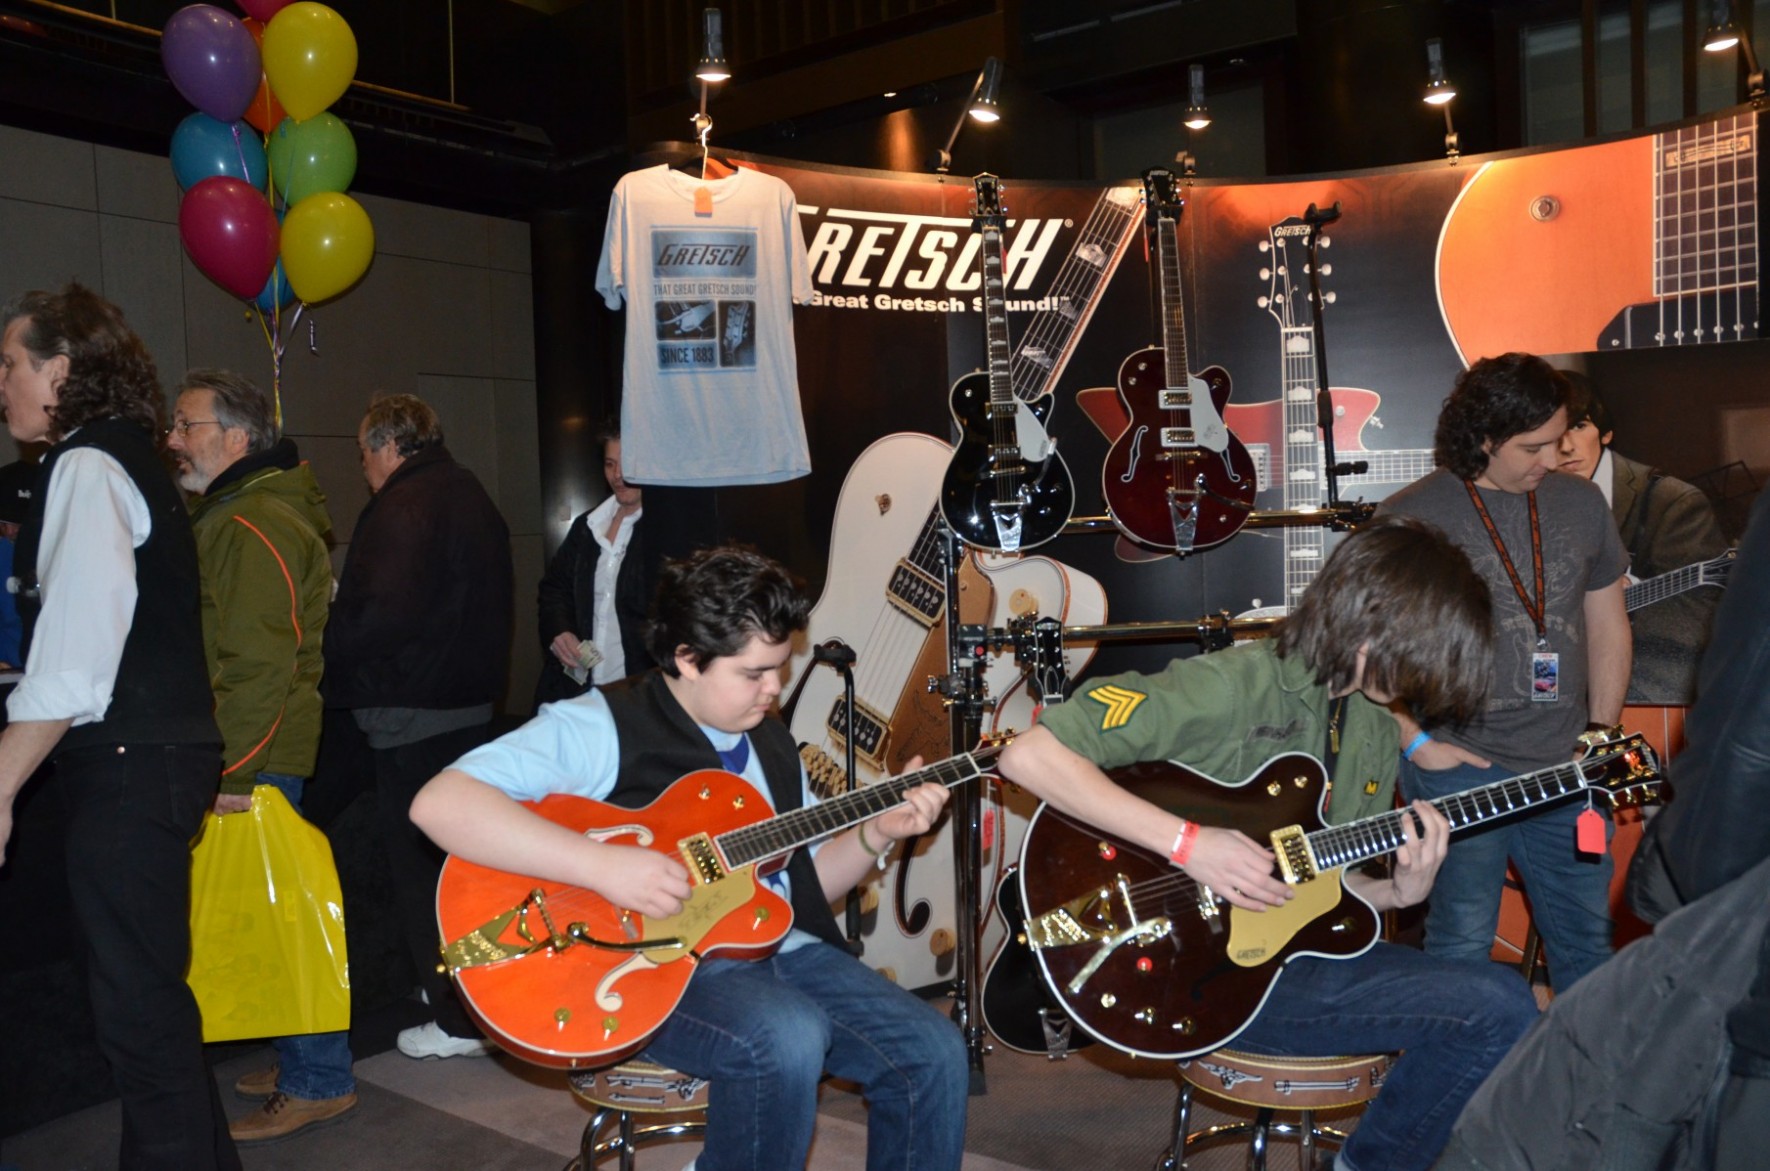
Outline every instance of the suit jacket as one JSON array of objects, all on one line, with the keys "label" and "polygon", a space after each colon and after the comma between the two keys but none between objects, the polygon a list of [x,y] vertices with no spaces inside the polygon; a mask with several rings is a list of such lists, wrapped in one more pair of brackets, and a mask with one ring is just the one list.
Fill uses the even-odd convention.
[{"label": "suit jacket", "polygon": [[[1612,510],[1624,545],[1631,555],[1631,572],[1642,580],[1720,555],[1728,547],[1707,497],[1696,487],[1612,451],[1613,475]],[[1636,703],[1690,704],[1695,699],[1697,663],[1708,638],[1721,590],[1703,587],[1637,610],[1630,615],[1634,634],[1634,665],[1627,699]]]},{"label": "suit jacket", "polygon": [[[591,683],[576,684],[551,652],[551,640],[564,630],[590,639],[594,623],[596,570],[602,550],[587,523],[590,512],[579,515],[550,562],[537,590],[538,634],[542,649],[542,666],[535,693],[536,706],[588,692]],[[644,630],[656,577],[655,558],[648,556],[643,515],[634,525],[616,577],[614,605],[627,673],[634,676],[654,666],[644,641]]]}]

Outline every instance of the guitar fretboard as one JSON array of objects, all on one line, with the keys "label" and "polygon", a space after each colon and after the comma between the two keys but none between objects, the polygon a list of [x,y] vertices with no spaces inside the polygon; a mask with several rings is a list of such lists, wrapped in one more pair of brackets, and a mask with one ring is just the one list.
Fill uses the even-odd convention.
[{"label": "guitar fretboard", "polygon": [[1011,359],[1010,378],[1015,397],[1030,402],[1052,392],[1073,350],[1074,343],[1091,316],[1100,293],[1118,265],[1126,244],[1136,227],[1137,192],[1126,187],[1112,187],[1102,193],[1068,257],[1062,262],[1047,294],[1055,301],[1052,309],[1037,311],[1025,328]]},{"label": "guitar fretboard", "polygon": [[1758,258],[1755,112],[1728,116],[1655,136],[1653,292],[1657,305],[1625,313],[1630,344],[1675,345],[1744,340],[1758,336],[1757,306]]},{"label": "guitar fretboard", "polygon": [[1703,586],[1724,586],[1731,566],[1731,558],[1723,557],[1711,561],[1696,563],[1641,581],[1625,590],[1625,609],[1631,612]]},{"label": "guitar fretboard", "polygon": [[779,856],[889,810],[900,803],[905,793],[923,783],[934,782],[951,787],[981,775],[980,764],[996,756],[1001,749],[993,746],[947,759],[916,771],[859,788],[850,793],[718,835],[715,842],[732,868],[739,868]]},{"label": "guitar fretboard", "polygon": [[[1578,761],[1522,775],[1431,802],[1444,815],[1455,832],[1589,788]],[[1324,869],[1357,864],[1396,851],[1403,843],[1403,819],[1413,814],[1400,808],[1341,826],[1329,827],[1306,835],[1319,866]]]}]

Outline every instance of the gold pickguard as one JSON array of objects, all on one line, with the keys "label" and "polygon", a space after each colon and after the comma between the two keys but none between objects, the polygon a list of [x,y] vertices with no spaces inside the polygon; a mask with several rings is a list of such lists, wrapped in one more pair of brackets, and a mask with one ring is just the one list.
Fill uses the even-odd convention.
[{"label": "gold pickguard", "polygon": [[1253,967],[1265,962],[1289,943],[1296,934],[1315,919],[1337,907],[1342,897],[1341,881],[1343,873],[1338,869],[1319,874],[1311,881],[1293,885],[1294,897],[1283,906],[1256,913],[1230,907],[1230,932],[1227,947],[1228,958],[1238,966]]},{"label": "gold pickguard", "polygon": [[718,881],[696,885],[679,913],[663,919],[643,918],[642,939],[679,939],[682,946],[666,946],[642,952],[655,965],[686,957],[728,915],[755,897],[754,870],[747,867],[727,874]]}]

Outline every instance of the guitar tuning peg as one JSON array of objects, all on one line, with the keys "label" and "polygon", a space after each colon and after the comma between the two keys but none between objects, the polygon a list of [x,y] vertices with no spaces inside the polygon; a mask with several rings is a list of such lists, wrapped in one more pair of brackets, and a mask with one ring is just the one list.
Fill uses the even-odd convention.
[{"label": "guitar tuning peg", "polygon": [[1319,247],[1324,248],[1330,247],[1332,243],[1332,238],[1324,234],[1320,236],[1318,241]]},{"label": "guitar tuning peg", "polygon": [[1268,267],[1262,267],[1259,271],[1259,278],[1263,281],[1270,280],[1273,274],[1273,270]]},{"label": "guitar tuning peg", "polygon": [[1321,275],[1325,277],[1331,275],[1333,271],[1333,268],[1331,264],[1321,265],[1319,270]]},{"label": "guitar tuning peg", "polygon": [[1267,296],[1263,295],[1257,298],[1257,304],[1259,308],[1264,309],[1268,308],[1272,304],[1271,299]]},{"label": "guitar tuning peg", "polygon": [[1323,294],[1323,298],[1326,303],[1331,304],[1335,303],[1337,300],[1337,293],[1331,291]]},{"label": "guitar tuning peg", "polygon": [[1259,251],[1263,253],[1269,251],[1271,247],[1269,240],[1262,239],[1257,246]]}]

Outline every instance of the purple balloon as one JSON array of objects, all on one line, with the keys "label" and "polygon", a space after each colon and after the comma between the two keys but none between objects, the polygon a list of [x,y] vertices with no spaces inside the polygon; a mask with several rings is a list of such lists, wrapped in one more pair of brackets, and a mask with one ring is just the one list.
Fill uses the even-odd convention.
[{"label": "purple balloon", "polygon": [[202,112],[225,123],[239,119],[250,105],[263,74],[259,46],[240,19],[213,6],[198,4],[179,9],[167,22],[162,35],[162,59],[166,71],[180,93]]}]

